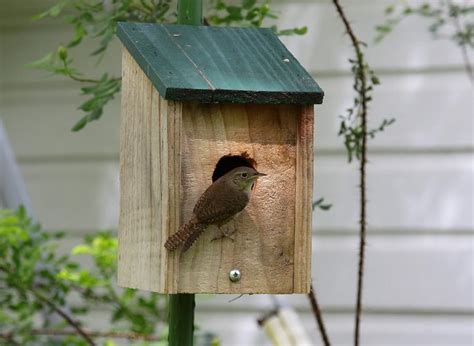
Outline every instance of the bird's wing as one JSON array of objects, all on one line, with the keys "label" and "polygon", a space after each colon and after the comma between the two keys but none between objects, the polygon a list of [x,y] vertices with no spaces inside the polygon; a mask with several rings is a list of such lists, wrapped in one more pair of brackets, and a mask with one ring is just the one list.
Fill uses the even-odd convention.
[{"label": "bird's wing", "polygon": [[245,208],[249,200],[248,195],[243,191],[237,191],[233,189],[224,181],[218,180],[205,191],[196,204],[193,211],[199,221],[207,224],[221,222],[229,219]]}]

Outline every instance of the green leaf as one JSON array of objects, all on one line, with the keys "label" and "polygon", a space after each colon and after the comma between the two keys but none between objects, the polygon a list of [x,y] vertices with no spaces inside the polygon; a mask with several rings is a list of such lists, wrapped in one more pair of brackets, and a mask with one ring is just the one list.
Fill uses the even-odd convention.
[{"label": "green leaf", "polygon": [[66,2],[62,1],[59,2],[47,10],[35,16],[33,16],[33,19],[36,20],[42,19],[49,16],[50,17],[56,17],[60,15],[62,11],[66,4]]},{"label": "green leaf", "polygon": [[81,130],[86,126],[89,121],[88,119],[88,115],[85,115],[77,122],[75,124],[71,129],[71,131],[76,132]]},{"label": "green leaf", "polygon": [[306,34],[308,30],[306,26],[305,27],[289,29],[278,31],[277,34],[281,36],[290,35],[302,35]]},{"label": "green leaf", "polygon": [[83,38],[84,38],[87,33],[86,29],[81,25],[83,24],[77,24],[75,28],[75,35],[73,39],[68,43],[67,47],[70,48],[74,47],[81,43]]},{"label": "green leaf", "polygon": [[87,245],[76,245],[71,252],[72,255],[86,254],[90,254],[93,252],[91,247]]},{"label": "green leaf", "polygon": [[318,208],[325,211],[329,210],[332,206],[332,204],[323,204],[324,202],[324,198],[320,198],[312,203],[312,208],[314,211],[317,207]]},{"label": "green leaf", "polygon": [[385,15],[389,15],[393,13],[395,11],[395,7],[394,5],[390,5],[386,7],[385,10]]},{"label": "green leaf", "polygon": [[52,17],[57,17],[61,12],[62,8],[62,4],[60,3],[54,6],[48,11],[48,15]]},{"label": "green leaf", "polygon": [[243,0],[242,6],[243,8],[248,10],[253,8],[257,2],[257,0]]},{"label": "green leaf", "polygon": [[379,32],[384,34],[388,33],[392,31],[392,27],[386,24],[384,25],[379,25],[375,27],[375,30]]},{"label": "green leaf", "polygon": [[228,20],[233,21],[239,21],[243,19],[241,12],[242,8],[235,6],[229,6],[225,9],[228,13]]},{"label": "green leaf", "polygon": [[40,58],[31,62],[26,65],[28,67],[43,69],[48,69],[52,64],[53,63],[55,54],[51,52]]}]

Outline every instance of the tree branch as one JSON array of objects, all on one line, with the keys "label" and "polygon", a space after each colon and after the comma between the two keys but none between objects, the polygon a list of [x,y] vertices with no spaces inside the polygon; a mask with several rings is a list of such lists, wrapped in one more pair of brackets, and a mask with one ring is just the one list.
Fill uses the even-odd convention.
[{"label": "tree branch", "polygon": [[359,115],[361,122],[362,133],[361,150],[361,156],[359,169],[360,173],[360,234],[359,255],[358,272],[357,295],[355,323],[354,345],[358,346],[360,342],[360,322],[362,306],[362,298],[365,252],[366,226],[366,174],[367,152],[367,105],[368,101],[367,92],[367,82],[366,65],[361,47],[361,43],[355,35],[341,5],[339,0],[332,0],[340,17],[351,40],[356,56],[356,64],[357,68],[355,72],[355,79],[360,81],[361,87],[359,92],[361,99],[361,111]]},{"label": "tree branch", "polygon": [[47,298],[40,293],[29,287],[30,292],[39,300],[43,302],[48,305],[51,309],[63,318],[70,326],[76,330],[77,334],[81,336],[89,345],[94,346],[96,345],[92,339],[82,328],[77,321],[76,321],[71,317],[64,311]]},{"label": "tree branch", "polygon": [[[470,81],[474,84],[474,71],[470,61],[469,54],[466,43],[461,41],[460,45],[461,49],[461,53],[464,61],[464,66],[467,74]],[[455,27],[456,27],[457,33],[463,33],[463,30],[461,22],[458,15],[452,15],[453,22]],[[448,0],[447,4],[448,10],[449,11],[450,6],[453,6],[452,0]]]},{"label": "tree branch", "polygon": [[[55,312],[63,318],[70,326],[76,330],[77,334],[81,336],[89,345],[93,346],[97,345],[90,337],[81,327],[78,322],[68,315],[67,313],[57,306],[50,300],[32,287],[23,287],[19,284],[15,284],[15,287],[21,291],[28,291],[35,297],[39,300],[47,305]],[[6,268],[0,265],[0,270],[8,274],[11,272]]]},{"label": "tree branch", "polygon": [[315,316],[318,327],[325,346],[331,346],[330,341],[323,321],[322,314],[317,301],[315,292],[312,284],[311,283],[310,289],[310,293],[308,293],[308,297],[310,301],[313,313],[314,317]]}]

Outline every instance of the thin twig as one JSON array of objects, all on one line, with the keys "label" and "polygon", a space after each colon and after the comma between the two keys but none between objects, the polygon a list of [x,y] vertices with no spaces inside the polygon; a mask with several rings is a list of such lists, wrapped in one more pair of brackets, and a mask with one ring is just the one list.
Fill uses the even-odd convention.
[{"label": "thin twig", "polygon": [[90,79],[78,77],[72,74],[68,74],[67,76],[73,80],[78,82],[85,83],[96,83],[94,84],[100,83],[100,80],[94,79]]},{"label": "thin twig", "polygon": [[[112,338],[133,340],[156,341],[162,340],[159,336],[151,335],[147,335],[135,333],[117,332],[113,332],[87,331],[87,334],[92,337],[103,338]],[[67,330],[45,329],[33,329],[29,334],[36,336],[75,336],[79,333],[75,330]],[[13,332],[8,332],[4,333],[0,333],[0,338],[9,340],[14,336]]]},{"label": "thin twig", "polygon": [[330,341],[323,321],[322,314],[317,301],[316,294],[314,290],[313,286],[311,283],[310,292],[309,294],[308,292],[308,297],[310,301],[313,312],[314,317],[315,316],[318,327],[325,346],[331,346]]},{"label": "thin twig", "polygon": [[[462,56],[464,61],[464,66],[469,79],[474,85],[474,71],[469,57],[469,53],[467,49],[467,45],[465,43],[461,42],[460,44]],[[462,33],[463,31],[462,25],[459,19],[459,15],[453,15],[452,18],[457,31],[457,33]],[[450,10],[450,6],[453,6],[452,1],[448,0],[448,13]]]},{"label": "thin twig", "polygon": [[96,345],[92,339],[82,328],[77,321],[76,321],[65,312],[46,297],[41,294],[33,289],[29,288],[30,292],[39,300],[45,303],[54,311],[59,315],[73,328],[74,328],[78,335],[80,335],[89,345],[94,346]]},{"label": "thin twig", "polygon": [[362,137],[360,167],[359,166],[360,174],[360,234],[359,255],[358,272],[357,295],[355,323],[354,345],[358,346],[360,342],[360,322],[362,306],[362,298],[365,252],[366,226],[366,182],[367,144],[367,93],[366,88],[367,82],[367,78],[364,59],[361,47],[361,43],[355,35],[340,3],[339,0],[332,0],[351,40],[356,56],[356,60],[358,68],[358,75],[354,78],[359,78],[361,82],[361,112],[360,114],[362,130]]}]

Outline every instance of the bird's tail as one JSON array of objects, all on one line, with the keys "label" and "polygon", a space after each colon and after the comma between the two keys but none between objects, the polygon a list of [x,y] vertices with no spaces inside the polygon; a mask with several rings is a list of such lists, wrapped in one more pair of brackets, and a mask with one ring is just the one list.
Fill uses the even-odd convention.
[{"label": "bird's tail", "polygon": [[182,245],[183,245],[183,252],[187,251],[191,246],[199,237],[203,233],[207,226],[206,224],[200,223],[194,220],[190,220],[189,222],[181,227],[179,231],[172,235],[168,238],[164,245],[165,248],[171,251],[176,249]]}]

